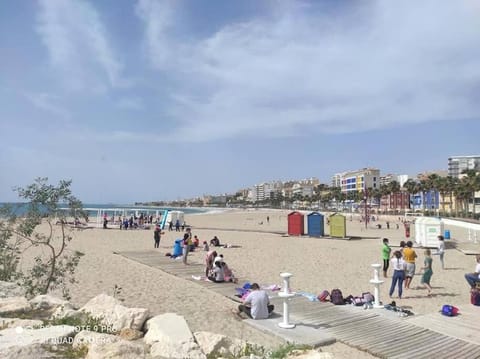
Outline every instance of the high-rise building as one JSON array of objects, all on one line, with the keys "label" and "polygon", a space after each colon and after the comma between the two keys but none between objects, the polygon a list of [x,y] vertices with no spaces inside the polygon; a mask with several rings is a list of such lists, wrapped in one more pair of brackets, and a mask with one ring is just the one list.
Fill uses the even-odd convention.
[{"label": "high-rise building", "polygon": [[457,178],[461,175],[463,171],[468,170],[473,170],[480,171],[480,155],[470,155],[468,156],[453,156],[448,159],[448,175]]}]

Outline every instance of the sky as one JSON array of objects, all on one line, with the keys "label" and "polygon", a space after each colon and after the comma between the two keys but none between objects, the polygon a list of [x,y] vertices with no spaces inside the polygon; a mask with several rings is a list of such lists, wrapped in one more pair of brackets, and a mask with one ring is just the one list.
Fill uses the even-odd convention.
[{"label": "sky", "polygon": [[480,3],[476,0],[440,1],[436,0],[372,1],[182,0],[9,0],[0,2],[0,201],[17,201],[13,187],[30,185],[36,177],[48,177],[51,183],[71,178],[73,193],[85,203],[132,203],[136,201],[174,200],[205,195],[229,193],[267,181],[315,177],[328,184],[335,173],[367,167],[378,167],[382,173],[415,174],[425,171],[447,169],[449,156],[480,154]]}]

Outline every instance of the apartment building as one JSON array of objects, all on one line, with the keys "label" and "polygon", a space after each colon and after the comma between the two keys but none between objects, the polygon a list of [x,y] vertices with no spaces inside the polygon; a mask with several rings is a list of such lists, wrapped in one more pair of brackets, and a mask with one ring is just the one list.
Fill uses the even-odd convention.
[{"label": "apartment building", "polygon": [[336,187],[340,187],[343,193],[347,193],[351,191],[361,191],[368,188],[372,188],[374,189],[380,187],[380,170],[373,168],[364,168],[359,170],[340,173],[335,174],[332,179],[332,186]]},{"label": "apartment building", "polygon": [[480,155],[469,155],[467,156],[453,156],[448,159],[448,175],[457,178],[459,178],[463,171],[468,170],[473,170],[480,171]]}]

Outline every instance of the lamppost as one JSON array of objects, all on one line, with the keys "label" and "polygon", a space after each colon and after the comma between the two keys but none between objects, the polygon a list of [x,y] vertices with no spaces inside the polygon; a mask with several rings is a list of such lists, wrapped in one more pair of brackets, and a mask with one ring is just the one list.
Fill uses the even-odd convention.
[{"label": "lamppost", "polygon": [[367,207],[368,195],[368,191],[365,187],[364,194],[364,202],[365,208],[364,206],[365,211],[364,215],[365,221],[365,229],[367,229],[368,225],[368,211]]}]

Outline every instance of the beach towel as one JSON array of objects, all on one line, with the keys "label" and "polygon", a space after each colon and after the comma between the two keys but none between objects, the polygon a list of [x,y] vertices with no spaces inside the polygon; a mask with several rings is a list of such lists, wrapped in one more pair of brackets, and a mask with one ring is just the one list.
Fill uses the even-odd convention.
[{"label": "beach towel", "polygon": [[307,298],[308,300],[313,302],[314,301],[319,301],[319,300],[315,294],[304,292],[296,292],[296,294]]}]

